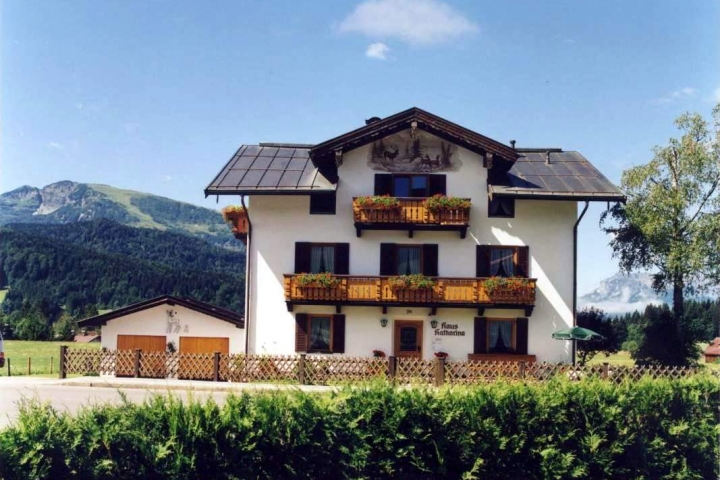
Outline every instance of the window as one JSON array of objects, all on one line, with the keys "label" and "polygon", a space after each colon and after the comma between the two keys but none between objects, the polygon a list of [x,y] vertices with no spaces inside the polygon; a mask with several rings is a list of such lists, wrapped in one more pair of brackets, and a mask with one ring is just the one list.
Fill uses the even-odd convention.
[{"label": "window", "polygon": [[296,352],[320,353],[344,353],[345,339],[345,315],[338,314],[334,315],[313,315],[302,313],[298,313],[295,317],[296,322],[295,345]]},{"label": "window", "polygon": [[483,317],[475,317],[474,326],[474,341],[473,354],[507,354],[528,355],[528,328],[529,324],[527,318],[496,318],[490,319]]},{"label": "window", "polygon": [[334,190],[333,192],[313,193],[310,197],[310,214],[336,214],[336,193]]},{"label": "window", "polygon": [[295,247],[295,273],[317,273],[328,272],[340,275],[345,275],[349,274],[349,243],[322,243],[296,242]]},{"label": "window", "polygon": [[432,196],[438,194],[446,194],[446,176],[439,174],[375,174],[374,195],[387,195],[397,197],[411,197],[420,198]]},{"label": "window", "polygon": [[515,202],[513,198],[495,197],[488,202],[488,216],[491,217],[514,218],[515,214]]},{"label": "window", "polygon": [[388,276],[397,275],[417,274],[421,273],[427,276],[438,276],[438,244],[427,244],[407,245],[384,243],[380,247],[380,275],[384,275]]},{"label": "window", "polygon": [[511,320],[487,320],[487,353],[514,353],[516,345],[516,323],[514,319]]},{"label": "window", "polygon": [[477,245],[476,270],[476,277],[482,278],[495,276],[502,277],[529,277],[529,247],[525,246],[501,246]]},{"label": "window", "polygon": [[332,317],[330,316],[326,316],[310,315],[308,322],[308,352],[328,352],[332,351],[331,337]]}]

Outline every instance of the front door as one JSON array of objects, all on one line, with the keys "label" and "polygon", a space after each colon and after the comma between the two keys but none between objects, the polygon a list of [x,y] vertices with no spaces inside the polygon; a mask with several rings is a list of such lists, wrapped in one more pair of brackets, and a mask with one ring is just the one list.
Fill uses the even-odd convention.
[{"label": "front door", "polygon": [[413,357],[422,358],[423,321],[396,320],[394,324],[394,355],[397,357]]}]

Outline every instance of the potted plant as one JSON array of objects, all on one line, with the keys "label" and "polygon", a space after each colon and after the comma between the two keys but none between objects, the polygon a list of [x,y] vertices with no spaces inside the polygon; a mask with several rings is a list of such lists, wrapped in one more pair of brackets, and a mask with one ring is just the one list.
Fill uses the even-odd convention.
[{"label": "potted plant", "polygon": [[435,352],[434,355],[437,358],[446,358],[450,355],[446,352],[442,351],[437,351],[439,352]]},{"label": "potted plant", "polygon": [[388,278],[388,284],[392,290],[411,289],[411,290],[428,289],[434,287],[435,283],[431,278],[427,277],[423,274],[411,274],[407,275],[395,276]]},{"label": "potted plant", "polygon": [[240,206],[231,206],[233,205],[222,208],[222,215],[225,222],[231,222],[235,220],[241,216],[245,216],[245,211],[244,207]]},{"label": "potted plant", "polygon": [[378,358],[382,358],[386,357],[386,355],[384,351],[380,350],[373,350],[373,357]]},{"label": "potted plant", "polygon": [[356,197],[355,204],[358,208],[366,210],[395,210],[400,208],[401,204],[398,198],[387,195],[375,195],[371,196]]},{"label": "potted plant", "polygon": [[502,290],[514,293],[519,293],[525,291],[530,282],[527,278],[517,277],[491,277],[483,281],[483,286],[489,295],[492,295],[494,292]]},{"label": "potted plant", "polygon": [[331,273],[329,272],[324,272],[320,273],[301,273],[295,276],[295,281],[298,286],[302,288],[303,287],[309,288],[313,287],[318,288],[331,288],[335,287],[340,283],[340,279]]},{"label": "potted plant", "polygon": [[465,209],[469,209],[471,206],[471,202],[469,199],[451,196],[447,196],[442,194],[437,194],[430,197],[425,200],[425,207],[431,211],[441,211]]}]

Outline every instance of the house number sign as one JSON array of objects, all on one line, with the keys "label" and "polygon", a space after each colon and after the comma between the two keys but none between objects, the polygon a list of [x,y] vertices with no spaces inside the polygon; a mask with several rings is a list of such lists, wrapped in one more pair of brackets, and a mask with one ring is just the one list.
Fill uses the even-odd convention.
[{"label": "house number sign", "polygon": [[466,334],[465,330],[460,330],[458,324],[450,324],[445,322],[441,322],[440,328],[436,328],[434,331],[434,336],[465,336]]}]

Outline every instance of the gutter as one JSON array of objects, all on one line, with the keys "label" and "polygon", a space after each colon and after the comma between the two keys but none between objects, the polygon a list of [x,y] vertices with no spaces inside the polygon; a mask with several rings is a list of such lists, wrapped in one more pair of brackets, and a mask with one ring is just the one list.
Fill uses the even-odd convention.
[{"label": "gutter", "polygon": [[[585,205],[580,215],[576,221],[573,228],[573,305],[572,309],[573,319],[573,327],[577,326],[577,234],[579,225],[589,207],[589,201],[585,199]],[[576,361],[576,341],[572,341],[572,364],[575,365]]]},{"label": "gutter", "polygon": [[250,279],[251,275],[250,261],[251,255],[250,256],[251,249],[252,225],[247,207],[245,203],[245,196],[241,196],[241,204],[245,212],[248,224],[247,240],[246,245],[246,259],[245,282],[245,309],[244,313],[245,319],[246,339],[245,344],[245,354],[249,354],[248,349],[249,345],[251,317],[250,314],[251,309],[250,296],[251,283]]}]

